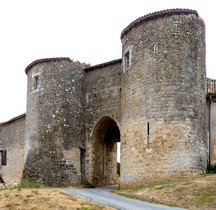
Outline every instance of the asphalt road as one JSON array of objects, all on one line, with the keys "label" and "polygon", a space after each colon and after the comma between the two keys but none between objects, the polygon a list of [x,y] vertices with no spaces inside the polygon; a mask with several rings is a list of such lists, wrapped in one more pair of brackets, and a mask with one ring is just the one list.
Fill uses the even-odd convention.
[{"label": "asphalt road", "polygon": [[85,198],[104,205],[112,207],[119,210],[181,210],[180,208],[170,207],[157,204],[150,203],[138,200],[137,199],[127,198],[123,196],[117,195],[110,192],[113,189],[117,188],[117,186],[107,186],[105,187],[92,188],[82,189],[77,189],[71,188],[63,189],[62,191],[68,194],[75,195]]}]

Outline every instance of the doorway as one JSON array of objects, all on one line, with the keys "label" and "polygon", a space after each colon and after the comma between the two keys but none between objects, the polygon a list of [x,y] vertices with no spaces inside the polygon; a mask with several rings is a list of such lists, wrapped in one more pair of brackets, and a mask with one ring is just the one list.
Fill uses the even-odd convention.
[{"label": "doorway", "polygon": [[108,117],[104,117],[99,121],[95,127],[93,134],[93,184],[96,186],[100,186],[107,185],[116,184],[118,180],[117,171],[117,142],[120,142],[120,132],[119,128],[116,123],[112,118]]}]

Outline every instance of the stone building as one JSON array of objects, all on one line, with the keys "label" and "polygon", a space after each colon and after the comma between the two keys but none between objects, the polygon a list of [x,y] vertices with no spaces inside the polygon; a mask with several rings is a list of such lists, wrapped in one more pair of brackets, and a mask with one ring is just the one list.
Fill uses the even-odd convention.
[{"label": "stone building", "polygon": [[208,144],[207,142],[208,148],[208,162],[216,164],[216,80],[211,79],[207,79],[207,118],[208,136]]},{"label": "stone building", "polygon": [[[66,185],[88,183],[98,186],[102,185],[113,184],[117,182],[116,166],[117,151],[117,142],[121,142],[121,169],[120,186],[125,187],[149,180],[155,180],[178,175],[204,173],[208,160],[216,161],[216,142],[214,129],[216,125],[215,91],[207,91],[207,84],[205,64],[205,26],[203,21],[195,10],[179,9],[173,9],[153,13],[139,18],[128,25],[121,33],[122,51],[122,58],[93,66],[88,66],[83,63],[75,62],[68,58],[51,58],[36,60],[26,67],[25,71],[28,77],[27,100],[27,108],[26,113],[0,125],[0,145],[1,157],[0,175],[6,184],[18,183],[22,175],[50,186]],[[208,84],[213,84],[210,79]]]}]

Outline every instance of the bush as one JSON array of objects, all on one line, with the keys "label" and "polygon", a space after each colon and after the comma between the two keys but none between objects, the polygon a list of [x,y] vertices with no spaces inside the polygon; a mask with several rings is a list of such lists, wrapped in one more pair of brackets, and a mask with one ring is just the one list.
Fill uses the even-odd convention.
[{"label": "bush", "polygon": [[208,164],[207,167],[206,173],[216,173],[216,163],[212,164]]}]

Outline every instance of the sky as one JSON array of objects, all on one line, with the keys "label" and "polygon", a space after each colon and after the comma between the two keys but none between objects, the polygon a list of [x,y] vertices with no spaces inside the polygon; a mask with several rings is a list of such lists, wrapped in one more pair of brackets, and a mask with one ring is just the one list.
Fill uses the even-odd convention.
[{"label": "sky", "polygon": [[43,58],[62,57],[66,57],[93,65],[121,58],[121,46],[120,35],[123,29],[134,20],[141,16],[160,10],[178,8],[184,8],[196,10],[201,18],[204,19],[206,27],[206,63],[207,77],[216,79],[216,72],[214,69],[214,51],[216,47],[215,30],[216,11],[215,2],[211,0],[126,0],[11,0],[3,1],[0,1],[0,70],[1,75],[0,90],[0,122],[6,121],[21,114],[25,113],[26,107],[27,81],[25,70],[26,66],[35,60]]}]

